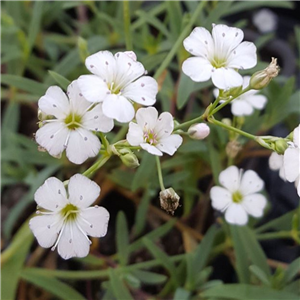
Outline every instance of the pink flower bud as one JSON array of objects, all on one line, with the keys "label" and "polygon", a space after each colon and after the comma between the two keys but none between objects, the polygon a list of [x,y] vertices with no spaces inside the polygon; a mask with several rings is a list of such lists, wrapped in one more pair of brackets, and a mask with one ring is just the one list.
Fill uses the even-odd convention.
[{"label": "pink flower bud", "polygon": [[190,137],[194,139],[199,140],[206,138],[209,134],[210,133],[210,129],[208,125],[204,123],[193,124],[188,130],[188,133]]},{"label": "pink flower bud", "polygon": [[133,60],[136,61],[137,61],[137,57],[135,53],[132,51],[125,51],[124,53]]}]

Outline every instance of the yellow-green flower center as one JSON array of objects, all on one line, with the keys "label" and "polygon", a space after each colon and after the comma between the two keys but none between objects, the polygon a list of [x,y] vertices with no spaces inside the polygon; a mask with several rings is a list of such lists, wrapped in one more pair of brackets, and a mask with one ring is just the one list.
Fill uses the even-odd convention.
[{"label": "yellow-green flower center", "polygon": [[116,85],[113,81],[111,84],[107,84],[108,87],[112,94],[116,94],[117,95],[121,92],[121,88],[120,85]]},{"label": "yellow-green flower center", "polygon": [[67,204],[60,212],[62,216],[67,222],[71,221],[75,221],[77,217],[78,213],[78,209],[75,205],[71,204]]},{"label": "yellow-green flower center", "polygon": [[238,191],[237,191],[233,193],[232,196],[232,200],[234,203],[238,203],[242,202],[243,198],[243,195]]},{"label": "yellow-green flower center", "polygon": [[226,59],[215,56],[215,57],[212,58],[211,61],[212,66],[216,68],[226,67],[227,65],[227,61]]},{"label": "yellow-green flower center", "polygon": [[67,126],[68,129],[73,130],[74,130],[80,127],[81,125],[82,117],[79,115],[71,113],[66,117],[64,121]]},{"label": "yellow-green flower center", "polygon": [[145,142],[152,145],[156,145],[158,142],[157,138],[157,134],[152,130],[146,130],[148,131],[144,131],[144,136],[143,134],[144,140]]}]

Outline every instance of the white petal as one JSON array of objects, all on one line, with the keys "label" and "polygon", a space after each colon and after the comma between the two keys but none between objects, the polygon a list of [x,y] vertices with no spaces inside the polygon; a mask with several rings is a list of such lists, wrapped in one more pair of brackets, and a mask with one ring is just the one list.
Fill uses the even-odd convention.
[{"label": "white petal", "polygon": [[156,81],[156,80],[151,77],[147,76],[143,76],[134,82],[129,84],[123,91],[122,94],[125,98],[129,99],[135,102],[146,106],[153,105],[156,101],[156,95],[158,91],[158,85]]},{"label": "white petal", "polygon": [[170,136],[170,135],[173,131],[174,125],[173,116],[168,112],[164,112],[162,113],[161,113],[157,120],[156,124],[154,128],[154,132],[156,133],[159,140],[166,137]]},{"label": "white petal", "polygon": [[37,205],[45,209],[52,211],[57,211],[64,207],[67,203],[67,198],[66,191],[64,185],[61,181],[54,177],[51,177],[46,180],[42,186],[38,188],[34,195],[34,200],[36,201]]},{"label": "white petal", "polygon": [[31,219],[29,223],[29,226],[41,247],[48,248],[54,245],[55,241],[57,240],[58,234],[62,226],[63,222],[62,218],[59,214],[56,214],[52,215],[45,215],[37,216]]},{"label": "white petal", "polygon": [[170,155],[173,155],[182,143],[183,140],[181,136],[176,134],[172,134],[172,135],[163,138],[159,140],[158,144],[156,146],[159,150],[166,153]]},{"label": "white petal", "polygon": [[264,186],[264,182],[257,174],[257,173],[251,170],[247,170],[242,176],[240,186],[240,191],[244,196],[246,195],[253,194],[257,192],[262,190]]},{"label": "white petal", "polygon": [[91,157],[95,157],[99,152],[101,144],[98,138],[93,134],[89,131],[84,129],[78,128],[78,129],[71,131],[68,143],[66,150],[66,154],[69,160],[75,164],[81,164],[87,159]]},{"label": "white petal", "polygon": [[85,99],[91,102],[103,102],[106,97],[106,96],[110,94],[110,92],[106,83],[100,77],[93,75],[83,75],[78,78],[77,82],[82,95],[83,95]]},{"label": "white petal", "polygon": [[254,110],[252,106],[246,101],[242,99],[235,99],[231,104],[231,111],[234,116],[245,116],[250,115],[252,114]]},{"label": "white petal", "polygon": [[143,135],[143,131],[141,127],[137,124],[132,122],[129,123],[129,128],[126,138],[128,142],[131,146],[138,146],[142,143],[144,142]]},{"label": "white petal", "polygon": [[108,224],[109,218],[109,213],[104,207],[94,206],[96,207],[92,207],[82,210],[79,217],[78,218],[78,223],[83,230],[90,236],[97,237],[102,237],[106,235],[107,231]]},{"label": "white petal", "polygon": [[115,54],[116,64],[116,71],[114,79],[116,86],[120,87],[121,89],[123,88],[141,76],[145,73],[145,70],[143,66],[140,62],[136,61],[129,57],[126,53],[120,52],[119,52]]},{"label": "white petal", "polygon": [[142,143],[141,145],[140,143],[141,148],[142,148],[148,152],[149,153],[154,155],[161,156],[163,155],[161,151],[154,146],[146,143]]},{"label": "white petal", "polygon": [[218,68],[213,70],[212,75],[212,80],[214,85],[220,89],[222,89],[226,90],[231,88],[234,87],[242,86],[243,82],[243,78],[242,77],[239,73],[234,70],[230,68],[225,68],[221,67],[223,68]]},{"label": "white petal", "polygon": [[299,148],[300,147],[299,143],[300,135],[300,125],[294,129],[293,134],[293,141],[295,145]]},{"label": "white petal", "polygon": [[233,50],[227,60],[227,66],[231,68],[244,69],[248,69],[253,67],[257,64],[256,47],[253,43],[249,42],[243,42]]},{"label": "white petal", "polygon": [[299,175],[295,182],[295,186],[297,190],[298,195],[300,198],[300,177]]},{"label": "white petal", "polygon": [[287,181],[292,182],[294,182],[296,180],[300,173],[300,163],[299,165],[300,157],[300,152],[299,148],[288,148],[284,153],[284,166],[285,174]]},{"label": "white petal", "polygon": [[235,166],[231,166],[229,167],[220,173],[219,177],[219,181],[221,185],[231,192],[234,192],[238,190],[240,185],[240,170]]},{"label": "white petal", "polygon": [[69,114],[70,108],[69,101],[66,95],[62,90],[62,89],[57,86],[51,86],[47,90],[45,95],[39,99],[38,104],[39,108],[46,114],[48,115],[52,115],[59,119],[61,119],[65,117]]},{"label": "white petal", "polygon": [[72,257],[84,257],[88,255],[90,248],[90,243],[86,236],[78,227],[75,220],[75,222],[66,222],[65,226],[58,244],[58,252],[61,257],[65,259],[68,259]]},{"label": "white petal", "polygon": [[131,103],[124,97],[119,95],[112,94],[107,97],[103,103],[103,113],[108,117],[116,120],[122,123],[126,123],[131,121],[133,119],[135,111]]},{"label": "white petal", "polygon": [[100,194],[100,188],[95,182],[80,174],[75,174],[75,175],[71,177],[68,185],[69,199],[70,203],[74,204],[76,206],[82,208],[86,208],[93,204]]},{"label": "white petal", "polygon": [[208,80],[211,78],[212,70],[213,68],[211,64],[206,58],[198,57],[191,57],[184,61],[182,65],[182,69],[183,73],[190,77],[193,81],[198,82],[203,82]]},{"label": "white petal", "polygon": [[95,106],[95,107],[84,114],[82,118],[82,124],[84,128],[89,130],[96,131],[105,132],[109,132],[113,129],[114,125],[113,119],[109,118],[103,114],[102,105],[102,102]]},{"label": "white petal", "polygon": [[243,225],[247,224],[248,220],[248,216],[246,212],[242,206],[240,204],[232,203],[228,208],[225,213],[225,218],[228,223],[239,225]]},{"label": "white petal", "polygon": [[266,197],[260,194],[253,194],[251,195],[246,196],[243,198],[243,202],[241,204],[244,208],[248,214],[254,217],[260,217],[263,215],[263,211],[267,204],[267,202]]},{"label": "white petal", "polygon": [[223,211],[232,203],[232,199],[231,194],[227,189],[217,186],[214,186],[210,191],[210,197],[212,201],[212,207],[217,210],[222,211]]},{"label": "white petal", "polygon": [[196,27],[191,33],[183,42],[183,44],[186,50],[192,54],[196,56],[207,57],[213,53],[214,51],[214,46],[212,37],[209,31],[202,27]]},{"label": "white petal", "polygon": [[275,152],[273,152],[269,158],[269,165],[270,169],[275,171],[280,169],[283,165],[283,155],[280,155]]},{"label": "white petal", "polygon": [[250,96],[247,96],[246,101],[252,105],[255,109],[259,109],[260,110],[264,108],[267,102],[267,98],[265,96],[261,95],[254,95]]},{"label": "white petal", "polygon": [[65,124],[59,121],[55,122],[48,123],[42,126],[36,133],[36,134],[35,138],[37,143],[48,151],[50,155],[54,156],[55,157],[59,156],[64,150],[65,148],[65,143],[67,139],[69,132],[69,131],[65,126]]},{"label": "white petal", "polygon": [[138,125],[139,125],[143,130],[145,126],[148,129],[154,129],[155,126],[157,121],[158,115],[158,114],[157,110],[153,107],[150,107],[146,108],[139,108],[136,114],[136,120]]},{"label": "white petal", "polygon": [[239,45],[243,39],[244,36],[243,31],[237,28],[233,27],[229,27],[225,25],[219,24],[220,25],[215,25],[212,30],[212,36],[214,41],[215,49],[215,54],[218,56],[222,55],[220,56],[226,57],[232,50],[233,49]]},{"label": "white petal", "polygon": [[92,73],[98,76],[103,80],[106,80],[107,83],[112,83],[116,72],[117,72],[117,68],[115,58],[111,52],[107,51],[100,51],[86,58],[85,64],[88,70]]},{"label": "white petal", "polygon": [[91,104],[91,102],[87,101],[83,96],[83,95],[80,90],[78,84],[78,80],[75,80],[68,86],[67,93],[70,100],[70,104],[72,112],[78,114],[78,115],[82,115],[85,111]]}]

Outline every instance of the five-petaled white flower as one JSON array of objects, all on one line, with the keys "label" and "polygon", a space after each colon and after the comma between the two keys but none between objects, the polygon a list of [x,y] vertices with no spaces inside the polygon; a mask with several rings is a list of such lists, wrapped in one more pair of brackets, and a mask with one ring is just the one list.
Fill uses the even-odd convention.
[{"label": "five-petaled white flower", "polygon": [[54,249],[58,246],[58,253],[62,258],[67,259],[74,257],[84,257],[88,255],[91,242],[87,235],[94,237],[102,237],[106,235],[109,217],[109,213],[105,208],[97,206],[89,207],[97,198],[100,193],[100,187],[94,182],[79,173],[70,178],[68,186],[68,196],[63,183],[55,177],[48,178],[45,182],[36,192],[34,198],[39,208],[44,209],[36,211],[39,216],[34,217],[30,220],[29,225],[38,242],[41,247]]},{"label": "five-petaled white flower", "polygon": [[264,183],[257,174],[257,173],[251,170],[247,170],[244,174],[235,166],[231,166],[220,173],[219,178],[220,183],[223,187],[216,186],[211,189],[210,194],[213,208],[225,212],[225,218],[228,223],[240,225],[245,225],[248,221],[248,214],[254,217],[261,217],[263,214],[263,210],[268,202],[262,194],[256,193],[262,190]]},{"label": "five-petaled white flower", "polygon": [[283,163],[285,176],[287,181],[291,182],[295,182],[295,187],[296,185],[298,195],[300,196],[300,142],[299,144],[300,136],[300,124],[298,127],[294,129],[293,134],[293,144],[285,150],[283,158]]},{"label": "five-petaled white flower", "polygon": [[182,142],[182,137],[177,134],[172,134],[174,126],[173,118],[171,114],[167,112],[163,112],[158,118],[158,111],[153,107],[149,107],[147,108],[141,108],[137,111],[136,115],[136,119],[137,123],[130,122],[129,126],[129,130],[126,137],[129,144],[133,146],[139,146],[151,154],[159,156],[162,156],[162,151],[170,155],[173,155]]},{"label": "five-petaled white flower", "polygon": [[49,88],[44,96],[40,98],[38,105],[43,114],[51,116],[51,118],[43,120],[44,125],[37,131],[35,136],[37,143],[48,151],[50,155],[57,157],[66,149],[66,154],[69,160],[76,164],[80,164],[90,157],[96,156],[100,150],[101,144],[98,138],[91,131],[110,132],[113,127],[113,120],[104,115],[102,109],[102,104],[93,104],[85,100],[78,88],[77,81],[73,81],[68,87],[68,92],[69,100],[64,92],[57,86],[53,86]]},{"label": "five-petaled white flower", "polygon": [[115,119],[120,122],[128,122],[133,119],[135,112],[132,102],[135,102],[147,106],[153,105],[156,101],[156,95],[158,91],[158,84],[152,77],[146,76],[142,76],[146,73],[142,64],[136,60],[135,52],[119,52],[114,55],[108,51],[101,51],[86,58],[86,68],[95,75],[81,75],[78,80],[80,89],[85,98],[89,101],[94,102],[103,102],[103,111],[106,116]]},{"label": "five-petaled white flower", "polygon": [[225,90],[234,87],[241,86],[243,82],[242,77],[236,70],[239,69],[248,69],[253,67],[257,64],[256,49],[254,44],[250,42],[242,42],[244,35],[242,30],[224,25],[213,25],[212,36],[209,31],[202,27],[196,27],[189,36],[185,39],[183,43],[186,50],[197,57],[192,57],[185,60],[182,66],[182,71],[194,81],[199,82],[208,81],[211,77],[213,83],[217,88]]},{"label": "five-petaled white flower", "polygon": [[[254,108],[260,110],[264,108],[267,102],[267,98],[263,95],[258,94],[259,91],[255,90],[250,90],[241,95],[235,99],[231,102],[231,111],[234,116],[246,116],[250,115],[254,112]],[[250,78],[249,76],[245,76],[244,78],[243,76],[243,89],[244,89],[249,86]],[[214,89],[214,93],[215,97],[217,97],[219,93],[219,89]],[[222,101],[221,99],[220,104]]]}]

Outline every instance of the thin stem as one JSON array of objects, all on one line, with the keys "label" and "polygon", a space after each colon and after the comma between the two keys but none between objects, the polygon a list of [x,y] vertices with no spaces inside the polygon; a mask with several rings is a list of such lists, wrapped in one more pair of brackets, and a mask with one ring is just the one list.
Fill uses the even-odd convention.
[{"label": "thin stem", "polygon": [[107,155],[102,155],[95,163],[82,174],[83,175],[87,177],[91,177],[94,173],[96,171],[100,168],[108,161],[111,156],[112,155],[105,154]]},{"label": "thin stem", "polygon": [[131,34],[130,28],[131,22],[130,14],[129,1],[123,1],[123,8],[124,26],[124,32],[125,36],[126,48],[128,51],[133,49]]},{"label": "thin stem", "polygon": [[225,124],[213,118],[209,118],[208,120],[209,122],[222,127],[226,129],[237,133],[246,137],[250,139],[257,140],[257,137],[241,130],[231,126]]},{"label": "thin stem", "polygon": [[200,116],[189,121],[183,123],[179,125],[175,126],[173,132],[174,132],[180,129],[193,125],[193,124],[204,120],[204,114]]},{"label": "thin stem", "polygon": [[196,20],[206,4],[206,1],[201,1],[198,6],[191,18],[189,22],[183,30],[177,40],[168,54],[154,75],[154,78],[157,80],[166,68],[168,66],[175,55],[178,49],[182,44],[184,38],[186,37],[190,30],[192,26]]},{"label": "thin stem", "polygon": [[221,99],[219,95],[213,103],[209,111],[210,114],[216,107],[220,101]]},{"label": "thin stem", "polygon": [[98,134],[100,138],[105,150],[107,150],[109,146],[109,144],[106,138],[102,132],[98,132]]},{"label": "thin stem", "polygon": [[256,235],[257,239],[261,241],[262,240],[268,240],[277,239],[286,238],[293,239],[293,237],[291,231],[278,231],[280,232],[275,232],[259,234]]},{"label": "thin stem", "polygon": [[161,190],[165,190],[164,183],[163,184],[163,179],[161,167],[160,160],[158,156],[156,156],[157,169],[159,182]]},{"label": "thin stem", "polygon": [[217,107],[213,110],[211,111],[210,115],[212,115],[219,111],[221,109],[225,106],[231,102],[235,99],[239,97],[243,94],[249,91],[250,90],[251,90],[250,86],[249,86],[246,88],[238,95],[229,99]]}]

